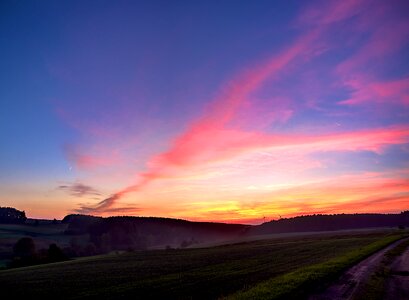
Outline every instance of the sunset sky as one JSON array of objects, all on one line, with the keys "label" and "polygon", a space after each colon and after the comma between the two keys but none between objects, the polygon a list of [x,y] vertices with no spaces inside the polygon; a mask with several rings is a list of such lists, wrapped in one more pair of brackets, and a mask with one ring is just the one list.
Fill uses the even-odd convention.
[{"label": "sunset sky", "polygon": [[409,209],[409,0],[277,1],[6,1],[0,3],[0,205],[24,210],[30,218],[61,218],[68,214],[160,216],[197,220],[257,224],[268,220],[313,213],[396,212]]}]

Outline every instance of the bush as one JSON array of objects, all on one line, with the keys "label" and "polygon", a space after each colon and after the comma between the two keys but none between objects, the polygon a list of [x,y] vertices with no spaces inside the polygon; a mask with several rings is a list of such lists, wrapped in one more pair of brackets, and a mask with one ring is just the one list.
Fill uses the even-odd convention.
[{"label": "bush", "polygon": [[36,248],[33,239],[28,237],[24,237],[24,238],[19,239],[13,247],[13,252],[14,256],[12,262],[10,263],[10,267],[16,267],[27,266],[35,264],[37,261],[37,257]]},{"label": "bush", "polygon": [[67,259],[67,258],[61,249],[54,243],[50,245],[47,253],[47,257],[49,262],[54,262],[63,261]]},{"label": "bush", "polygon": [[33,239],[28,237],[24,237],[24,238],[19,239],[13,248],[13,252],[16,257],[24,258],[31,258],[35,257],[36,253],[36,250],[35,245]]}]

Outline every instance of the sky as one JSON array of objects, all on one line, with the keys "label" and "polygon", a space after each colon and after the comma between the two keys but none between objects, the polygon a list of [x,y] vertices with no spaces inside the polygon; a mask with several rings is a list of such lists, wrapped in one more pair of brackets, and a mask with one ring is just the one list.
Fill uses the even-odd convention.
[{"label": "sky", "polygon": [[24,210],[30,218],[62,218],[68,214],[158,216],[192,220],[255,224],[284,217],[311,214],[357,213],[398,213],[409,208],[409,2],[404,0],[279,1],[30,1],[5,0],[0,3],[0,204]]}]

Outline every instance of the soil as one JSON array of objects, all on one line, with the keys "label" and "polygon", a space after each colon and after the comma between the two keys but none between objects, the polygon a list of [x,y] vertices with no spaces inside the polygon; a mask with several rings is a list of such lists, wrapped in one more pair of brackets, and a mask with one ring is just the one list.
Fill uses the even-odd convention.
[{"label": "soil", "polygon": [[[397,246],[399,244],[407,239],[403,239],[395,242],[365,259],[345,272],[338,280],[321,293],[309,296],[309,300],[325,300],[348,299],[353,299],[358,290],[362,287],[381,262],[386,252]],[[409,248],[392,263],[393,273],[394,274],[387,282],[387,289],[388,299],[398,300],[399,299],[409,299]]]},{"label": "soil", "polygon": [[408,246],[401,256],[397,257],[391,265],[391,276],[387,279],[386,286],[386,299],[396,300],[401,299],[409,299],[409,248]]}]

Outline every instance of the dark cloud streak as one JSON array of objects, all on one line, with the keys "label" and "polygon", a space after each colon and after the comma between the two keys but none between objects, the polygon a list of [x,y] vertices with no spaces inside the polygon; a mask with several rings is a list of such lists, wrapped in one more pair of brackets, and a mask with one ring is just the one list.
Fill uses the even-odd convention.
[{"label": "dark cloud streak", "polygon": [[92,187],[81,183],[74,183],[70,185],[61,185],[56,188],[63,191],[64,191],[68,193],[73,196],[77,197],[98,196],[102,195],[99,191]]}]

